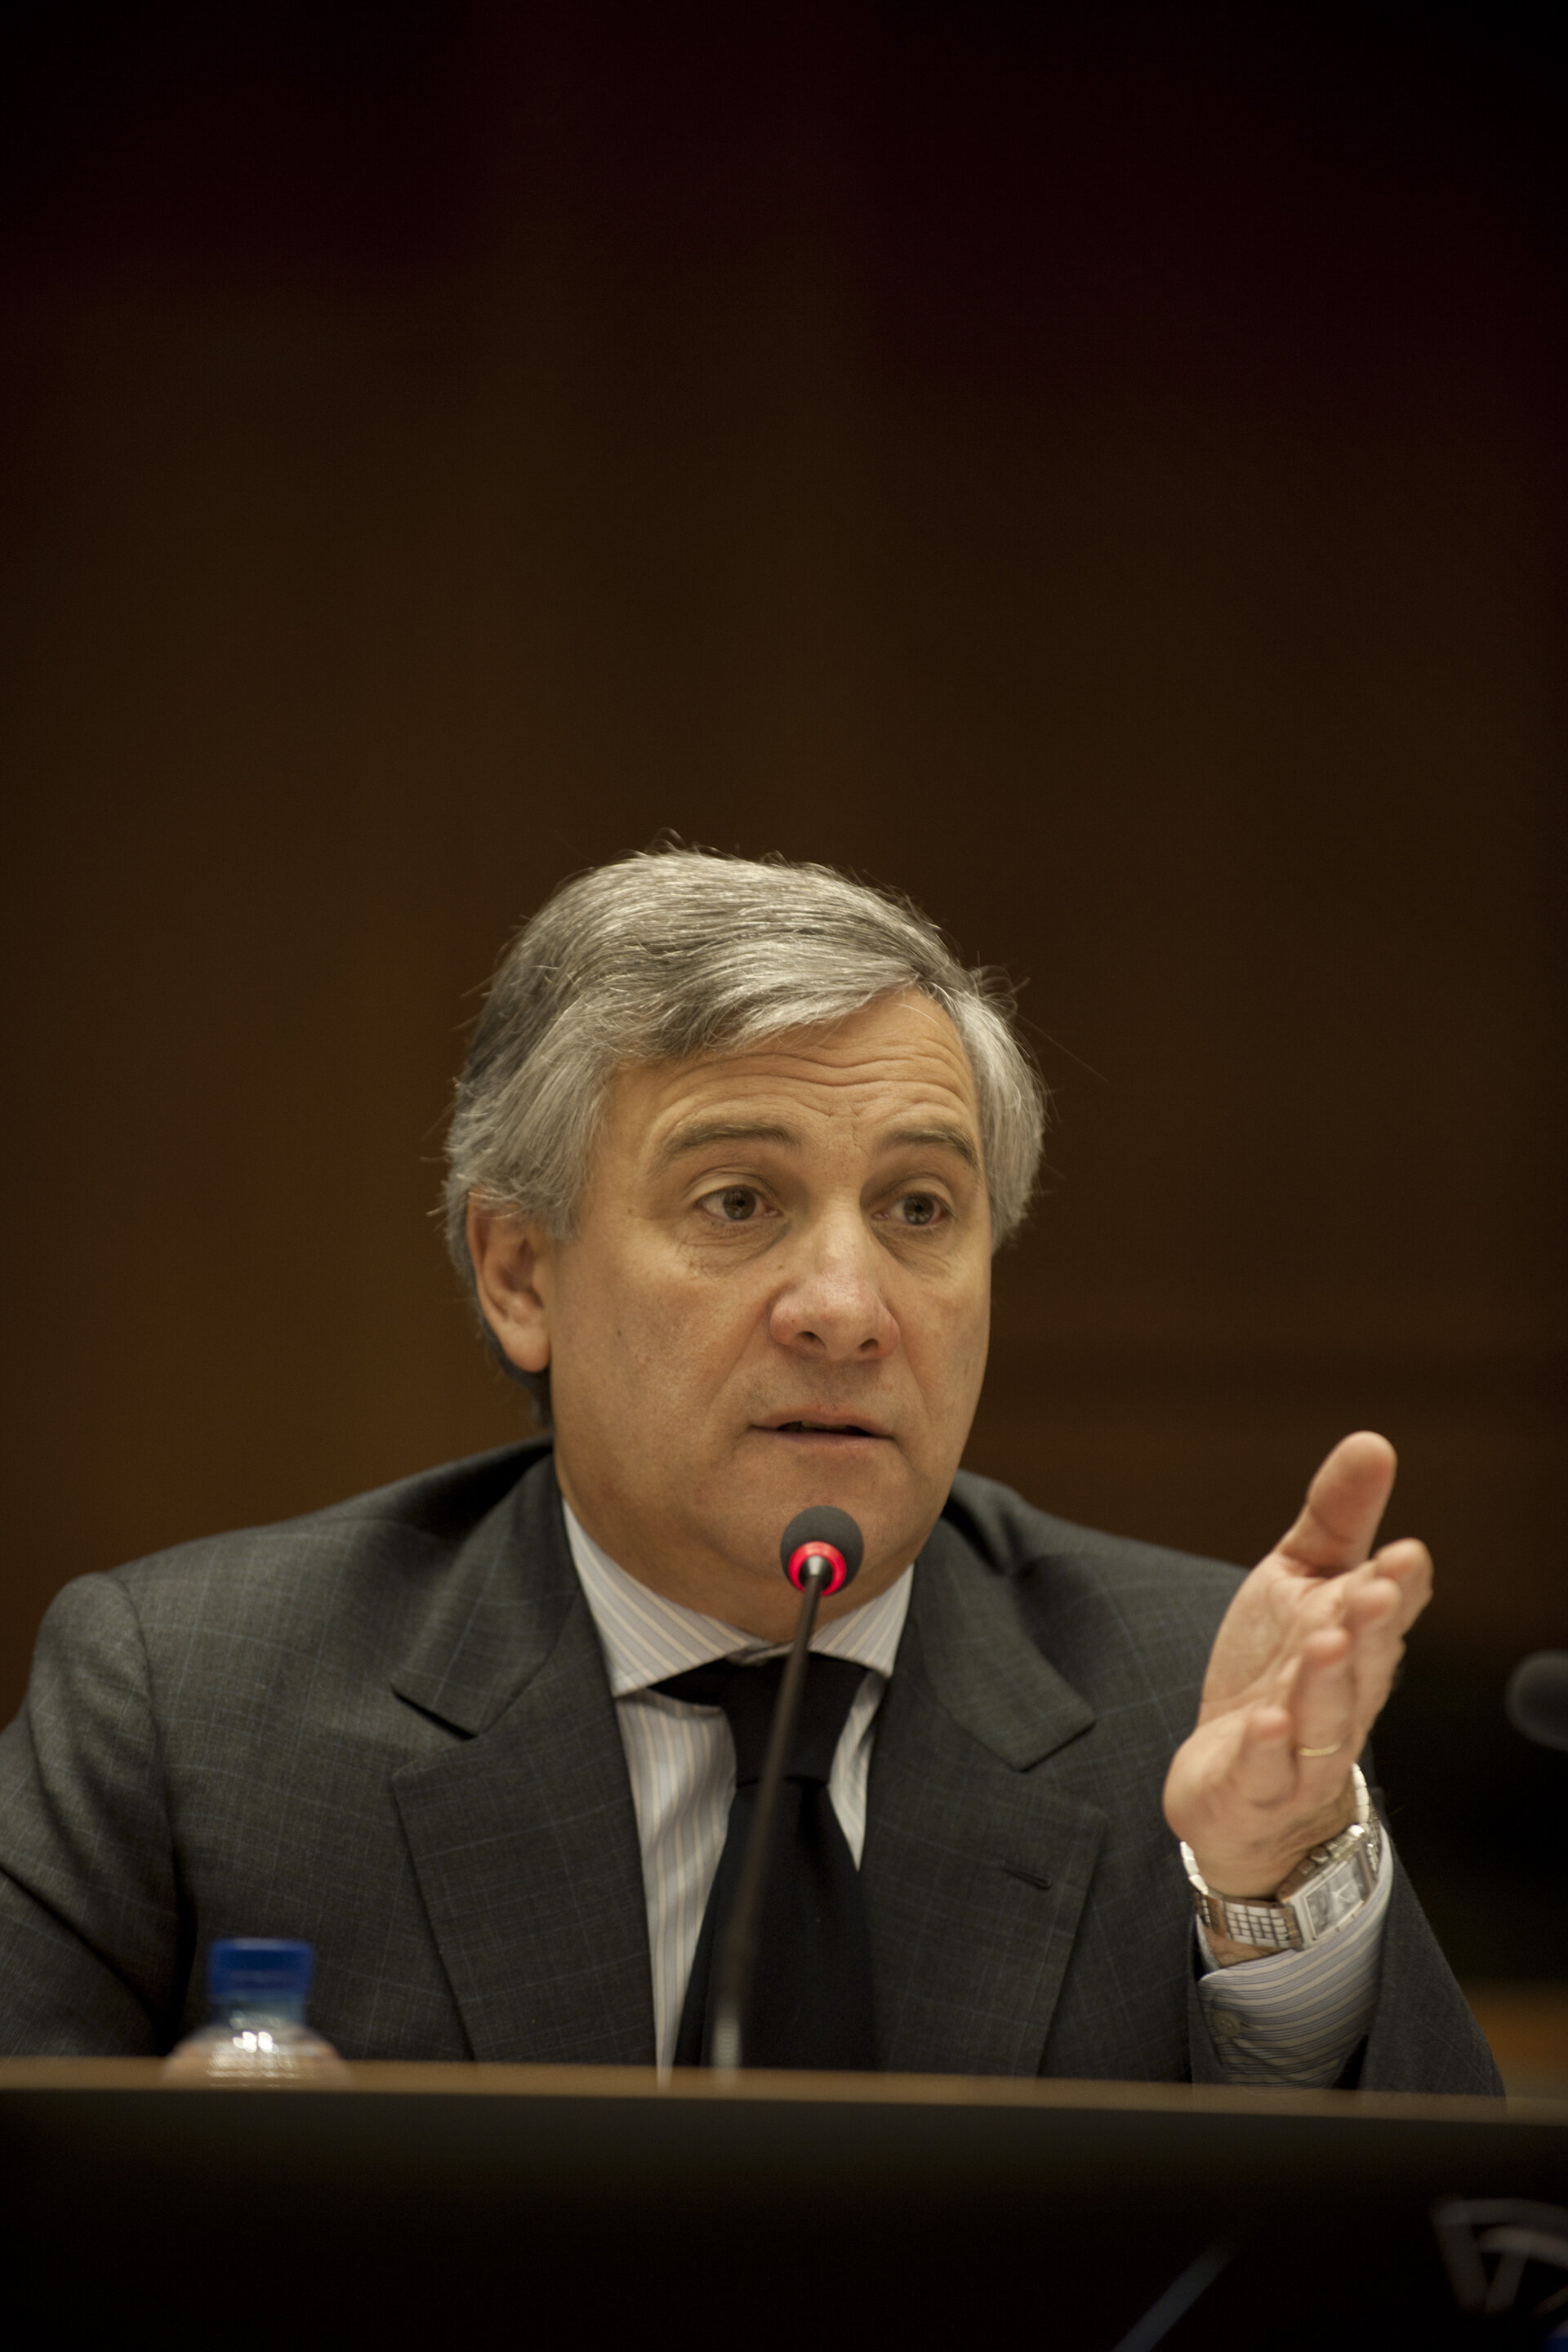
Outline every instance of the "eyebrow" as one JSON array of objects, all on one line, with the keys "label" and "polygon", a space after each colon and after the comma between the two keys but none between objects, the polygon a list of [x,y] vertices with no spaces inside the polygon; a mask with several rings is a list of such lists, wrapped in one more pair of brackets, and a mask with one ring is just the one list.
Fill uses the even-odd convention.
[{"label": "eyebrow", "polygon": [[802,1147],[799,1134],[778,1123],[712,1119],[692,1121],[677,1129],[659,1149],[655,1165],[662,1169],[680,1158],[722,1142],[766,1142],[796,1151]]},{"label": "eyebrow", "polygon": [[[789,1150],[800,1150],[802,1139],[795,1130],[777,1123],[715,1119],[694,1121],[677,1129],[659,1149],[656,1164],[661,1169],[689,1154],[724,1142],[767,1142]],[[938,1149],[952,1152],[976,1174],[980,1172],[979,1153],[970,1135],[960,1126],[938,1123],[900,1127],[889,1131],[881,1140],[883,1149]]]},{"label": "eyebrow", "polygon": [[952,1151],[977,1175],[980,1171],[979,1154],[973,1140],[963,1128],[944,1123],[907,1126],[890,1130],[883,1139],[885,1146],[905,1149],[939,1149]]}]

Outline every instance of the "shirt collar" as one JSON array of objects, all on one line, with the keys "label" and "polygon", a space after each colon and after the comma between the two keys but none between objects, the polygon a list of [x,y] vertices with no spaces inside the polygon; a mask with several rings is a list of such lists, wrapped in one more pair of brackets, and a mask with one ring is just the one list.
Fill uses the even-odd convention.
[{"label": "shirt collar", "polygon": [[[613,1696],[618,1699],[713,1658],[775,1655],[784,1645],[771,1644],[719,1619],[690,1609],[656,1592],[624,1570],[588,1534],[563,1500],[564,1521],[573,1559],[604,1650]],[[913,1569],[907,1569],[891,1586],[871,1601],[821,1628],[813,1637],[812,1652],[840,1657],[890,1676],[910,1601]]]}]

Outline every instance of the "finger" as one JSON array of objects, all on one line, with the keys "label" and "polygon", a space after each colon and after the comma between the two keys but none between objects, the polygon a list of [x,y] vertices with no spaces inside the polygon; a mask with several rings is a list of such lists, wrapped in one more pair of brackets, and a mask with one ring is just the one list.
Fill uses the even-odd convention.
[{"label": "finger", "polygon": [[1433,1580],[1430,1558],[1424,1546],[1409,1539],[1379,1552],[1361,1568],[1331,1581],[1320,1595],[1326,1610],[1318,1623],[1341,1622],[1359,1638],[1363,1633],[1387,1632],[1392,1638],[1403,1637],[1431,1599]]},{"label": "finger", "polygon": [[1354,1571],[1343,1580],[1350,1589],[1345,1592],[1338,1621],[1355,1639],[1391,1630],[1401,1631],[1404,1595],[1400,1585],[1381,1574],[1366,1575],[1365,1571]]},{"label": "finger", "polygon": [[1382,1582],[1374,1590],[1389,1596],[1390,1603],[1380,1616],[1351,1627],[1353,1644],[1349,1663],[1353,1689],[1353,1709],[1356,1724],[1355,1745],[1358,1751],[1387,1699],[1405,1649],[1403,1625],[1394,1589]]},{"label": "finger", "polygon": [[1363,1740],[1387,1701],[1405,1645],[1405,1635],[1430,1595],[1430,1570],[1419,1546],[1408,1548],[1418,1556],[1407,1563],[1408,1573],[1400,1581],[1378,1573],[1352,1600],[1342,1620],[1353,1641],[1351,1666],[1354,1681],[1358,1741]]},{"label": "finger", "polygon": [[1359,1748],[1355,1638],[1343,1625],[1313,1633],[1302,1646],[1288,1703],[1294,1752],[1305,1787],[1330,1786],[1342,1780]]},{"label": "finger", "polygon": [[1372,1432],[1360,1432],[1342,1439],[1331,1451],[1312,1478],[1301,1513],[1278,1547],[1279,1555],[1312,1574],[1332,1576],[1362,1564],[1367,1558],[1395,1477],[1396,1457],[1389,1441]]},{"label": "finger", "polygon": [[1243,1722],[1233,1770],[1233,1782],[1237,1794],[1249,1803],[1267,1808],[1277,1807],[1292,1798],[1299,1780],[1293,1749],[1294,1726],[1289,1709],[1282,1705],[1252,1707]]},{"label": "finger", "polygon": [[1369,1564],[1378,1579],[1391,1580],[1399,1591],[1400,1630],[1406,1631],[1429,1602],[1433,1594],[1434,1570],[1432,1558],[1426,1545],[1414,1538],[1402,1538],[1381,1548]]}]

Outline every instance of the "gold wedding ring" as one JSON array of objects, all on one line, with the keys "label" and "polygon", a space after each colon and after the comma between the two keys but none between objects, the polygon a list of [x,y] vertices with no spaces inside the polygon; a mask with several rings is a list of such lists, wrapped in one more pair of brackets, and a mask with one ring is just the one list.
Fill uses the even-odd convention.
[{"label": "gold wedding ring", "polygon": [[1346,1743],[1342,1738],[1329,1746],[1321,1747],[1297,1746],[1295,1752],[1300,1758],[1321,1759],[1338,1753]]}]

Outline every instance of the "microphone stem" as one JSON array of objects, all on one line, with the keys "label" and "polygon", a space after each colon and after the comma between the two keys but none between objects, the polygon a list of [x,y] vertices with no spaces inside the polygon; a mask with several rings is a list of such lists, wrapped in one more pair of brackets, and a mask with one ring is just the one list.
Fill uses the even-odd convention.
[{"label": "microphone stem", "polygon": [[804,1566],[801,1609],[774,1710],[746,1852],[725,1936],[714,1959],[710,2063],[717,2071],[732,2072],[743,2063],[742,2020],[756,1958],[757,1927],[771,1855],[779,1798],[795,1732],[816,1616],[823,1585],[831,1572],[827,1561],[815,1556]]}]

